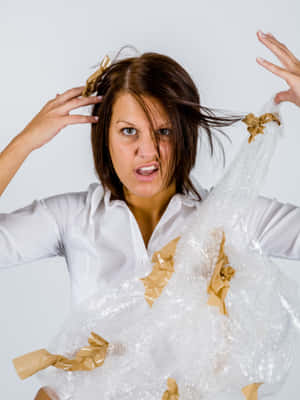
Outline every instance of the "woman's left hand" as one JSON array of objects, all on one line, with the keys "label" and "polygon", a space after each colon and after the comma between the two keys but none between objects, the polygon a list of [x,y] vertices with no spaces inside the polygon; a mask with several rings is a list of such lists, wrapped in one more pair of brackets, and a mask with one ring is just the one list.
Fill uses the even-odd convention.
[{"label": "woman's left hand", "polygon": [[276,75],[280,77],[286,81],[290,88],[288,90],[277,93],[274,100],[277,104],[284,101],[288,101],[293,103],[300,107],[300,62],[286,46],[282,43],[277,40],[273,35],[269,33],[264,35],[261,31],[258,31],[257,34],[258,39],[267,47],[272,51],[286,68],[286,69],[280,67],[270,62],[259,57],[256,59],[258,63]]}]

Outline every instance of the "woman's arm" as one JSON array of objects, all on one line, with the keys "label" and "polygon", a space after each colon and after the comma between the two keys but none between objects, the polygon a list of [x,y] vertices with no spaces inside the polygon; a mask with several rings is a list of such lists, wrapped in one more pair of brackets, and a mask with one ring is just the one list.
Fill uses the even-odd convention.
[{"label": "woman's arm", "polygon": [[12,179],[26,158],[31,153],[32,149],[29,141],[20,134],[13,139],[0,154],[0,196],[2,195],[9,183]]},{"label": "woman's arm", "polygon": [[259,246],[264,254],[268,256],[288,259],[291,260],[300,260],[300,207],[290,203],[284,203],[279,201],[275,198],[269,198],[261,195],[256,198],[253,206],[247,214],[247,226],[249,238],[253,240],[254,245]]},{"label": "woman's arm", "polygon": [[[245,212],[243,219],[243,223],[246,229],[250,247],[260,248],[262,253],[270,257],[282,258],[292,260],[300,260],[300,207],[291,203],[287,203],[281,202],[275,198],[267,197],[259,194],[254,201],[250,209]],[[213,190],[214,186],[209,189],[204,188],[204,198]]]},{"label": "woman's arm", "polygon": [[16,136],[0,154],[0,197],[27,156],[34,150],[41,147],[52,139],[65,127],[70,124],[85,123],[96,123],[95,116],[69,114],[70,111],[80,107],[101,102],[103,100],[96,96],[80,97],[84,86],[80,86],[68,90],[54,99],[49,100],[43,107],[27,125],[20,134]]}]

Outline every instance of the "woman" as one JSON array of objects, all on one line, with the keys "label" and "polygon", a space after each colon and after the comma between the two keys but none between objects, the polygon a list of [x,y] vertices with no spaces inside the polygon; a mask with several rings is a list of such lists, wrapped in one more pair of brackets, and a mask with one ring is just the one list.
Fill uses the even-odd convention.
[{"label": "woman", "polygon": [[[140,57],[122,60],[106,70],[97,86],[97,93],[104,97],[79,98],[84,87],[73,88],[49,101],[28,125],[0,154],[0,193],[2,194],[19,167],[29,154],[49,141],[64,127],[73,123],[92,123],[92,143],[95,168],[102,184],[91,184],[87,192],[61,194],[40,200],[10,214],[0,214],[0,223],[3,234],[1,249],[0,266],[4,268],[43,257],[64,255],[72,272],[72,303],[80,301],[101,286],[115,285],[134,271],[128,269],[132,263],[132,254],[136,259],[136,266],[141,265],[157,247],[169,242],[183,221],[192,218],[194,204],[208,193],[200,186],[196,190],[188,175],[195,162],[199,125],[207,133],[213,152],[211,128],[226,126],[240,120],[245,116],[218,117],[210,110],[200,105],[198,92],[189,75],[173,59],[154,53],[146,53]],[[260,63],[272,72],[285,79],[290,86],[289,91],[278,93],[276,102],[289,101],[300,106],[300,63],[285,46],[269,35],[265,38],[258,34],[259,39],[276,54],[288,70],[284,70],[265,61]],[[273,256],[300,257],[300,249],[289,250],[292,238],[287,238],[286,247],[278,250],[269,232],[268,240],[261,240],[264,250]],[[89,104],[95,104],[91,116],[69,115],[70,110]],[[40,390],[36,398],[52,398],[56,395],[45,388]],[[257,210],[267,209],[269,199],[261,198]],[[119,223],[118,232],[112,225],[113,220]],[[153,164],[152,172],[142,168]],[[190,198],[190,192],[194,192],[199,199]],[[30,231],[30,243],[24,240]],[[97,246],[91,249],[91,237]],[[124,244],[116,240],[119,234]],[[102,265],[98,264],[101,253]],[[11,244],[7,238],[13,238]]]}]

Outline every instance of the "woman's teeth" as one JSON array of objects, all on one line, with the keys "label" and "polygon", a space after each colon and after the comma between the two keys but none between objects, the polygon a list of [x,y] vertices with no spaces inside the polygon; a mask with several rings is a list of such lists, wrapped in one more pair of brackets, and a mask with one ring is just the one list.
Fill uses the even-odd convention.
[{"label": "woman's teeth", "polygon": [[142,175],[149,175],[151,174],[159,168],[153,167],[143,167],[145,168],[141,168],[137,170],[137,174],[138,173]]}]

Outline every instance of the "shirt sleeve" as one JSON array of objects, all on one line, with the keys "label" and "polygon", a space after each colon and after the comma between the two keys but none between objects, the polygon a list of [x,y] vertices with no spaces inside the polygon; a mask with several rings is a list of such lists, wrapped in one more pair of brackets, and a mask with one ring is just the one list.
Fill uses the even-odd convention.
[{"label": "shirt sleeve", "polygon": [[246,219],[249,238],[251,240],[257,241],[261,248],[262,252],[268,256],[288,259],[293,260],[300,260],[300,207],[290,203],[283,203],[274,198],[270,198],[261,195],[256,198],[253,206],[248,214]]},{"label": "shirt sleeve", "polygon": [[75,216],[83,206],[86,192],[74,192],[54,195],[43,199],[36,199],[26,206],[8,213],[0,213],[0,269],[7,268],[45,258],[57,256],[65,256],[63,239],[65,230],[71,218]]}]

